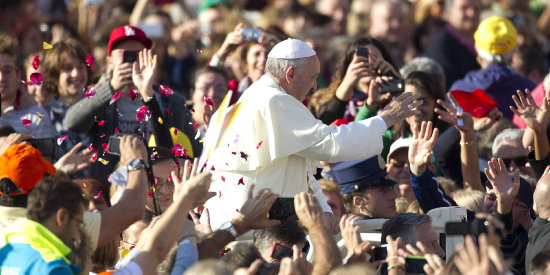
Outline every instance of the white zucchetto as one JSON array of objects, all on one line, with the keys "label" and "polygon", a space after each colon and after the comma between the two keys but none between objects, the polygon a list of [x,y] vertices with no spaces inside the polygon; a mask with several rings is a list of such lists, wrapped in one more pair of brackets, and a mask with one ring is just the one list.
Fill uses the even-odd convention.
[{"label": "white zucchetto", "polygon": [[268,55],[268,58],[289,59],[294,59],[310,57],[316,55],[316,53],[309,45],[304,42],[300,40],[294,39],[289,38],[275,45]]}]

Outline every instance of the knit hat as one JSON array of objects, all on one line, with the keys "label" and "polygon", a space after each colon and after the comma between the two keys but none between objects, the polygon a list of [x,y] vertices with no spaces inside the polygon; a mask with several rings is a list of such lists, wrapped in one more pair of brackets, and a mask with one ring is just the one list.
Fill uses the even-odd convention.
[{"label": "knit hat", "polygon": [[16,144],[9,147],[0,157],[0,179],[8,178],[16,185],[6,184],[0,184],[0,195],[7,196],[14,196],[26,194],[41,180],[45,173],[52,174],[56,173],[55,167],[49,162],[44,160],[40,152],[30,145],[24,144]]},{"label": "knit hat", "polygon": [[476,49],[480,52],[492,55],[502,55],[511,51],[516,47],[517,41],[517,32],[512,22],[505,18],[498,16],[491,16],[480,23],[474,35]]},{"label": "knit hat", "polygon": [[152,45],[152,41],[147,37],[144,31],[136,27],[129,25],[124,25],[114,29],[111,33],[108,44],[108,55],[110,55],[112,50],[117,44],[125,41],[134,40],[143,43],[145,47],[149,49]]}]

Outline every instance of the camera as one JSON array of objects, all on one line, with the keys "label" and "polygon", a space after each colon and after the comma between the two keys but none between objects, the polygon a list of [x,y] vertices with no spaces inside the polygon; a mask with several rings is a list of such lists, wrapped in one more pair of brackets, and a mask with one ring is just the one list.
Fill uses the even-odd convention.
[{"label": "camera", "polygon": [[358,56],[360,56],[368,58],[369,56],[369,52],[368,48],[364,47],[360,48],[355,48],[355,54]]},{"label": "camera", "polygon": [[112,155],[121,156],[120,147],[120,141],[123,135],[124,134],[115,134],[109,137],[108,147],[108,151],[107,152]]},{"label": "camera", "polygon": [[373,255],[370,259],[369,261],[371,262],[380,261],[384,261],[385,263],[387,256],[387,252],[388,244],[387,244],[377,247],[374,246],[372,249],[373,251]]},{"label": "camera", "polygon": [[53,157],[56,155],[58,146],[56,140],[56,138],[52,137],[48,138],[30,139],[26,141],[26,142],[33,147],[39,151],[42,155],[43,156],[49,156]]},{"label": "camera", "polygon": [[477,236],[484,233],[487,233],[487,229],[488,221],[485,219],[474,219],[474,220],[462,222],[447,222],[445,226],[445,233],[448,235],[472,235]]},{"label": "camera", "polygon": [[393,76],[393,79],[387,81],[383,81],[379,86],[381,94],[390,93],[393,95],[398,95],[404,92],[404,89],[405,83],[404,79],[399,78],[392,74],[388,76]]},{"label": "camera", "polygon": [[241,28],[240,30],[243,36],[243,39],[246,41],[251,41],[258,42],[261,34],[261,30],[256,28]]},{"label": "camera", "polygon": [[293,220],[297,220],[297,218],[294,207],[294,199],[292,198],[277,198],[274,202],[269,212],[269,219],[281,220],[282,221]]},{"label": "camera", "polygon": [[286,257],[291,257],[293,256],[293,252],[292,248],[282,245],[278,243],[274,243],[271,254],[271,258],[279,260],[281,260]]},{"label": "camera", "polygon": [[138,58],[138,53],[135,51],[124,51],[123,54],[123,63],[129,63],[133,64]]}]

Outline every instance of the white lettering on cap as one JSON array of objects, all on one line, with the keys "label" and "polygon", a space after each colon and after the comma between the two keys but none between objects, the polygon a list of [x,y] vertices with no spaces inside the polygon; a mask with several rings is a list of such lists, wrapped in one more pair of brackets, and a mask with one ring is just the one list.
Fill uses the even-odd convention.
[{"label": "white lettering on cap", "polygon": [[124,25],[125,31],[125,35],[128,36],[134,36],[135,34],[135,30],[130,26],[126,25],[125,27]]}]

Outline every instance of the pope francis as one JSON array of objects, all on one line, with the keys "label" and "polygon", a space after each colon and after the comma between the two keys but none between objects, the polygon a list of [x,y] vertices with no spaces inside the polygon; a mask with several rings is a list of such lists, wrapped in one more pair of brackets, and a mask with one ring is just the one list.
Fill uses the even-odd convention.
[{"label": "pope francis", "polygon": [[417,96],[406,92],[390,102],[378,116],[366,120],[339,126],[328,126],[316,119],[302,103],[308,94],[317,89],[316,78],[320,71],[319,61],[314,50],[300,40],[288,39],[277,44],[268,55],[264,75],[244,92],[237,103],[229,107],[225,99],[218,110],[212,117],[204,143],[201,167],[213,172],[211,191],[217,193],[204,206],[209,209],[212,228],[219,228],[222,223],[231,220],[246,200],[249,188],[255,183],[255,192],[267,187],[283,198],[292,198],[300,192],[312,192],[327,214],[332,212],[321,190],[313,175],[320,161],[337,162],[366,158],[379,154],[382,149],[382,134],[387,128],[409,116],[419,113],[415,108],[422,103]]}]

